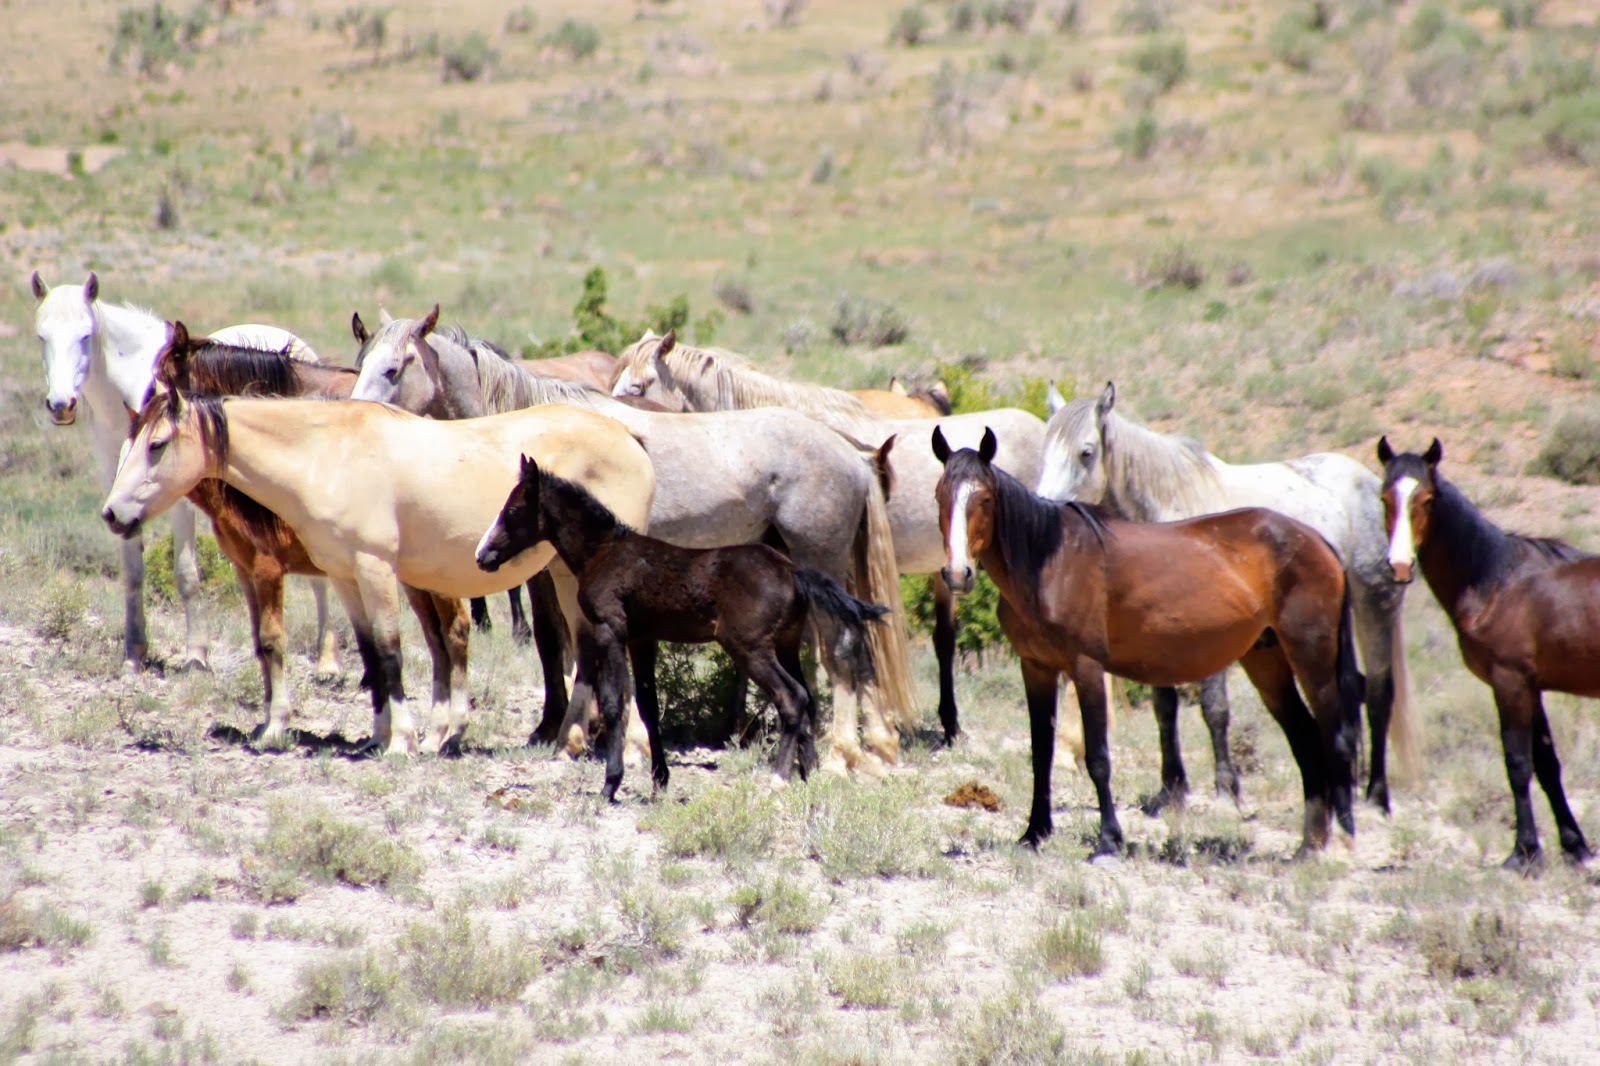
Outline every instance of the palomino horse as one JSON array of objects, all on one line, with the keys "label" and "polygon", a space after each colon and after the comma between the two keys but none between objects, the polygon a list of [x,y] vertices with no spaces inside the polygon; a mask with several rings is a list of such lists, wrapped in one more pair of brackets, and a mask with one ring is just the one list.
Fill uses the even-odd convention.
[{"label": "palomino horse", "polygon": [[669,774],[660,739],[655,663],[658,642],[717,643],[773,699],[782,729],[774,770],[785,781],[796,764],[803,779],[815,768],[815,703],[803,680],[799,649],[809,623],[815,624],[835,659],[854,658],[860,674],[871,675],[866,623],[882,618],[887,609],[855,599],[829,574],[795,565],[789,558],[767,545],[745,544],[706,549],[684,548],[632,531],[581,485],[544,472],[524,455],[520,479],[476,549],[477,563],[487,571],[535,544],[548,541],[580,582],[580,605],[587,620],[579,644],[579,678],[592,679],[610,740],[603,798],[613,800],[622,778],[621,722],[628,658],[632,659],[640,713],[649,736],[654,784],[665,788]]},{"label": "palomino horse", "polygon": [[850,390],[850,394],[855,397],[874,415],[881,418],[936,418],[952,415],[948,391],[942,382],[937,382],[932,386],[912,392],[896,377],[891,377],[888,390],[864,389]]},{"label": "palomino horse", "polygon": [[[1404,587],[1393,582],[1387,564],[1377,477],[1355,460],[1336,453],[1318,453],[1285,462],[1233,465],[1220,460],[1189,438],[1155,433],[1114,411],[1115,389],[1109,382],[1099,398],[1065,401],[1051,388],[1051,416],[1037,492],[1046,499],[1097,504],[1119,517],[1137,521],[1168,521],[1249,506],[1269,507],[1312,526],[1341,554],[1350,586],[1356,638],[1361,655],[1371,741],[1367,799],[1387,812],[1390,804],[1386,768],[1387,740],[1392,732],[1401,759],[1408,760],[1416,749],[1406,676],[1402,621]],[[1228,753],[1227,732],[1229,713],[1224,672],[1201,681],[1201,707],[1212,737],[1217,791],[1238,798],[1239,780]],[[1176,691],[1161,687],[1153,697],[1162,746],[1162,790],[1145,808],[1151,812],[1188,791],[1178,744]]]},{"label": "palomino horse", "polygon": [[[815,385],[780,381],[753,369],[745,359],[731,352],[684,347],[671,332],[664,338],[650,333],[622,353],[622,369],[612,390],[614,395],[648,395],[658,390],[682,397],[691,410],[708,411],[771,407],[791,407],[873,447],[892,436],[898,439],[891,463],[895,491],[888,503],[898,571],[903,574],[934,574],[943,563],[938,515],[931,498],[941,471],[929,448],[933,429],[940,428],[947,438],[963,446],[975,445],[986,430],[992,430],[999,439],[999,464],[1030,485],[1036,480],[1044,437],[1044,424],[1032,414],[1014,408],[942,418],[880,419],[848,392]],[[960,732],[953,685],[956,635],[953,599],[942,583],[933,582],[937,605],[934,639],[940,678],[939,716],[948,742]]]},{"label": "palomino horse", "polygon": [[[111,484],[127,434],[129,413],[138,410],[149,390],[155,357],[168,338],[166,322],[154,313],[129,305],[100,303],[98,277],[91,272],[83,286],[48,287],[36,271],[30,283],[37,302],[36,329],[42,352],[48,389],[43,402],[56,426],[73,425],[82,398],[103,491]],[[195,513],[186,501],[171,510],[174,535],[174,578],[185,615],[184,665],[204,667],[208,660],[207,642],[199,618],[199,573],[195,543]],[[120,552],[125,611],[124,660],[129,668],[141,669],[148,653],[143,588],[144,568],[142,539],[126,539]],[[315,363],[317,355],[295,335],[272,326],[239,325],[217,332],[216,339],[269,350],[288,350],[294,357]]]},{"label": "palomino horse", "polygon": [[[382,329],[363,345],[357,397],[391,402],[414,412],[447,402],[437,395],[473,379],[475,397],[448,401],[464,406],[477,401],[488,411],[513,410],[539,403],[558,402],[588,407],[623,422],[644,445],[658,476],[649,529],[652,535],[684,547],[707,548],[762,541],[779,545],[800,565],[819,569],[851,584],[864,599],[887,604],[897,618],[869,630],[873,686],[860,685],[849,662],[835,662],[824,644],[823,663],[833,680],[853,698],[836,700],[826,767],[837,771],[859,766],[870,772],[897,758],[898,738],[893,723],[908,728],[912,719],[908,659],[884,483],[874,476],[867,456],[835,432],[798,413],[777,409],[707,414],[670,414],[633,408],[570,382],[532,377],[505,360],[479,355],[475,360],[448,345],[433,345],[421,325],[402,320]],[[865,710],[865,752],[861,749],[855,716],[858,705]],[[566,612],[569,625],[579,620],[576,611]]]},{"label": "palomino horse", "polygon": [[[418,590],[453,599],[484,595],[524,581],[549,562],[553,549],[535,549],[512,560],[493,578],[477,568],[472,553],[517,477],[516,455],[525,453],[588,486],[626,521],[643,524],[655,486],[649,459],[623,426],[588,411],[554,406],[453,423],[423,419],[383,405],[356,402],[239,398],[187,400],[167,392],[146,405],[106,502],[102,518],[125,537],[170,507],[205,477],[220,479],[273,511],[297,533],[312,562],[326,573],[349,614],[372,686],[375,745],[387,752],[417,751],[417,738],[402,684],[396,582],[405,584],[420,615]],[[436,681],[426,749],[458,745],[466,724],[465,656],[468,630],[464,610],[423,629],[436,663],[451,659],[445,686]]]},{"label": "palomino horse", "polygon": [[[1249,508],[1172,523],[1146,524],[1114,519],[1092,505],[1045,501],[993,464],[997,441],[987,432],[978,450],[953,451],[937,430],[932,449],[945,470],[936,490],[947,559],[942,575],[956,593],[971,590],[976,560],[993,580],[1001,596],[1000,625],[1020,658],[1029,712],[1034,782],[1032,809],[1022,843],[1033,847],[1052,833],[1050,790],[1058,680],[1063,672],[1075,687],[1081,712],[1088,772],[1096,787],[1101,821],[1094,857],[1118,852],[1123,840],[1111,794],[1104,683],[1105,672],[1155,685],[1172,686],[1204,678],[1238,660],[1285,733],[1301,773],[1306,804],[1301,853],[1323,848],[1328,837],[1330,804],[1342,829],[1353,837],[1353,759],[1361,696],[1345,574],[1338,556],[1313,528],[1268,509]],[[1298,680],[1313,710],[1309,713],[1295,684]]]},{"label": "palomino horse", "polygon": [[1437,471],[1443,449],[1436,438],[1424,454],[1395,454],[1385,436],[1376,447],[1384,472],[1381,491],[1386,523],[1389,561],[1397,581],[1410,582],[1417,566],[1456,629],[1463,660],[1472,674],[1491,687],[1498,712],[1505,765],[1515,808],[1515,844],[1504,866],[1523,872],[1543,861],[1530,796],[1530,777],[1536,777],[1550,805],[1563,851],[1572,861],[1584,861],[1592,855],[1563,791],[1560,765],[1541,695],[1546,690],[1600,698],[1600,559],[1559,540],[1519,536],[1499,529]]}]

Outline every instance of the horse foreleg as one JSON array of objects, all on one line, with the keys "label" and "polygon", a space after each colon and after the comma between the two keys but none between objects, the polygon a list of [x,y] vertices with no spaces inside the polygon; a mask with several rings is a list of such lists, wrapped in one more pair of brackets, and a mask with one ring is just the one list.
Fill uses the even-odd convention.
[{"label": "horse foreleg", "polygon": [[470,603],[471,623],[481,632],[488,632],[492,630],[492,621],[485,597],[472,597]]},{"label": "horse foreleg", "polygon": [[1147,816],[1156,816],[1170,803],[1182,804],[1186,799],[1188,788],[1186,773],[1182,762],[1178,731],[1178,710],[1179,700],[1176,688],[1161,685],[1152,690],[1153,713],[1157,724],[1161,757],[1161,789],[1141,806]]},{"label": "horse foreleg", "polygon": [[314,677],[318,682],[328,682],[339,676],[341,672],[338,656],[338,644],[334,626],[330,622],[327,599],[328,591],[326,578],[314,577],[308,579],[315,605],[316,623],[316,657]]},{"label": "horse foreleg", "polygon": [[120,546],[125,614],[124,647],[124,669],[136,672],[143,670],[148,654],[146,620],[144,606],[144,577],[143,540],[141,536],[123,540]]},{"label": "horse foreleg", "polygon": [[468,658],[471,627],[466,605],[459,599],[435,595],[433,599],[434,610],[439,620],[449,670],[449,685],[447,731],[440,749],[453,754],[459,754],[469,715]]},{"label": "horse foreleg", "polygon": [[1592,856],[1583,834],[1568,804],[1561,781],[1561,769],[1540,693],[1535,689],[1533,695],[1534,717],[1532,761],[1535,775],[1550,804],[1564,853],[1573,861],[1583,862]]},{"label": "horse foreleg", "polygon": [[958,711],[955,695],[954,670],[957,630],[955,597],[945,582],[936,575],[930,575],[928,579],[934,594],[935,606],[935,622],[933,640],[939,675],[939,718],[944,731],[946,744],[951,745],[959,734]]},{"label": "horse foreleg", "polygon": [[196,516],[194,507],[186,500],[180,500],[171,510],[170,519],[174,534],[174,580],[185,616],[185,649],[182,668],[208,669],[208,642],[200,616],[203,610],[200,595],[201,576],[199,569],[196,538]]},{"label": "horse foreleg", "polygon": [[747,713],[747,702],[749,674],[742,666],[736,663],[724,708],[724,728],[725,744],[742,744],[749,733],[749,721]]},{"label": "horse foreleg", "polygon": [[533,637],[540,661],[545,690],[545,696],[541,719],[530,738],[530,743],[555,743],[561,734],[561,725],[567,714],[568,700],[565,674],[567,669],[568,649],[567,624],[554,582],[547,568],[528,581]]},{"label": "horse foreleg", "polygon": [[635,698],[641,720],[647,736],[650,749],[653,782],[658,789],[666,787],[670,776],[660,735],[659,701],[656,684],[657,643],[653,640],[637,640],[629,643],[628,647],[632,668]]},{"label": "horse foreleg", "polygon": [[1303,837],[1297,858],[1325,848],[1330,830],[1330,783],[1328,770],[1329,752],[1316,722],[1297,691],[1295,677],[1280,643],[1257,644],[1239,661],[1268,710],[1283,730],[1302,777],[1305,811]]},{"label": "horse foreleg", "polygon": [[1053,833],[1050,780],[1055,748],[1055,729],[1058,671],[1041,663],[1024,658],[1021,667],[1029,715],[1031,757],[1033,773],[1032,805],[1026,830],[1019,843],[1035,849]]},{"label": "horse foreleg", "polygon": [[384,754],[414,754],[417,749],[417,739],[411,711],[402,684],[402,651],[399,627],[397,584],[393,569],[388,563],[375,557],[362,555],[357,558],[354,584],[364,615],[364,621],[382,672],[382,699],[375,677],[374,698],[375,714],[373,740],[381,746]]},{"label": "horse foreleg", "polygon": [[258,743],[271,746],[282,745],[287,739],[287,727],[292,711],[284,670],[287,640],[284,622],[284,578],[282,573],[257,573],[247,579],[241,570],[240,583],[245,590],[250,612],[256,652],[263,674],[267,719],[257,738]]},{"label": "horse foreleg", "polygon": [[426,728],[419,742],[420,750],[426,752],[442,752],[450,745],[459,746],[459,731],[464,725],[453,720],[456,716],[452,706],[453,656],[447,646],[447,629],[455,619],[458,602],[409,586],[404,586],[407,599],[419,623],[432,660],[432,700]]},{"label": "horse foreleg", "polygon": [[[1543,862],[1534,818],[1529,788],[1536,760],[1535,722],[1538,697],[1525,678],[1511,671],[1497,671],[1490,676],[1500,723],[1505,766],[1514,804],[1516,825],[1514,850],[1503,864],[1507,869],[1525,872],[1535,869]],[[1559,788],[1559,774],[1552,744],[1549,755]],[[1544,736],[1548,738],[1548,728],[1545,722]]]},{"label": "horse foreleg", "polygon": [[[1085,744],[1085,767],[1095,787],[1100,816],[1100,828],[1095,848],[1089,860],[1116,855],[1121,851],[1124,841],[1110,786],[1109,724],[1107,710],[1107,691],[1103,666],[1093,660],[1080,656],[1071,673],[1074,690],[1078,700]],[[1024,682],[1029,694],[1030,722],[1035,730],[1047,730],[1034,737],[1034,747],[1044,746],[1047,760],[1053,753],[1056,676],[1050,672],[1047,681],[1042,671],[1038,679],[1041,690],[1048,689],[1050,705],[1048,715],[1034,715],[1033,704],[1034,685],[1025,669]],[[1039,771],[1039,755],[1035,755],[1035,774]],[[1049,797],[1047,791],[1044,798],[1047,816]],[[1044,767],[1048,783],[1049,763]],[[1036,792],[1035,803],[1040,801]]]}]

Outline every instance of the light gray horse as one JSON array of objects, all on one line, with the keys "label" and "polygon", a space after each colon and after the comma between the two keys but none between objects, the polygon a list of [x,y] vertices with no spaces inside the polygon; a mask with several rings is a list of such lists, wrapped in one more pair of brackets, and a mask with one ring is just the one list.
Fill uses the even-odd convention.
[{"label": "light gray horse", "polygon": [[[1247,506],[1265,506],[1303,521],[1320,532],[1344,560],[1351,595],[1355,632],[1364,673],[1372,749],[1367,799],[1388,812],[1386,743],[1392,729],[1398,755],[1408,761],[1414,742],[1406,680],[1402,622],[1404,587],[1395,583],[1390,572],[1378,477],[1354,459],[1335,453],[1317,453],[1284,462],[1234,465],[1217,458],[1192,439],[1156,433],[1116,413],[1114,384],[1108,383],[1099,397],[1066,401],[1052,388],[1043,468],[1038,481],[1038,495],[1057,501],[1075,500],[1102,505],[1118,516],[1139,521],[1169,521]],[[1238,799],[1238,780],[1227,750],[1228,701],[1223,674],[1201,682],[1202,711],[1212,735],[1217,790]],[[1149,811],[1183,795],[1187,788],[1176,731],[1176,690],[1156,689],[1155,706],[1162,746],[1162,791],[1146,806]]]},{"label": "light gray horse", "polygon": [[[911,724],[908,655],[884,490],[874,474],[869,453],[803,415],[781,410],[707,415],[670,414],[634,408],[572,382],[535,377],[489,351],[446,342],[417,323],[399,319],[364,341],[354,397],[389,402],[411,411],[478,408],[490,414],[545,403],[577,404],[622,421],[643,444],[657,473],[656,490],[648,527],[651,535],[685,547],[706,548],[776,540],[798,564],[819,569],[851,584],[859,597],[888,606],[897,618],[870,639],[872,681],[858,676],[827,638],[821,641],[824,663],[839,692],[852,692],[855,699],[836,699],[831,751],[823,766],[836,770],[858,767],[873,771],[898,757],[898,727]],[[865,753],[856,740],[855,704],[866,711]]]},{"label": "light gray horse", "polygon": [[[665,338],[649,333],[622,353],[612,394],[653,397],[657,392],[680,399],[693,411],[727,411],[777,407],[798,410],[873,447],[893,436],[897,442],[889,459],[895,488],[888,504],[899,573],[934,575],[946,562],[934,492],[943,471],[932,450],[933,431],[939,428],[952,449],[977,447],[987,428],[999,439],[995,464],[1026,484],[1035,483],[1043,448],[1045,424],[1031,413],[1009,407],[942,418],[883,419],[876,416],[851,393],[819,385],[782,381],[758,371],[743,357],[732,352],[681,345],[670,331]],[[937,609],[934,641],[940,676],[940,718],[948,743],[959,731],[953,679],[956,635],[953,598],[943,581],[932,580]]]}]

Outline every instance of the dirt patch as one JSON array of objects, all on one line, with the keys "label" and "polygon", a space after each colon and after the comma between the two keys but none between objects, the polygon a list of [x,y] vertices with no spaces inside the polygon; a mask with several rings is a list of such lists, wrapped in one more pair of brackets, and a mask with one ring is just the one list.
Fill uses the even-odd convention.
[{"label": "dirt patch", "polygon": [[30,170],[70,177],[76,172],[90,174],[97,172],[112,160],[124,154],[126,149],[114,146],[98,145],[77,149],[72,149],[58,146],[32,145],[21,142],[0,142],[0,168]]}]

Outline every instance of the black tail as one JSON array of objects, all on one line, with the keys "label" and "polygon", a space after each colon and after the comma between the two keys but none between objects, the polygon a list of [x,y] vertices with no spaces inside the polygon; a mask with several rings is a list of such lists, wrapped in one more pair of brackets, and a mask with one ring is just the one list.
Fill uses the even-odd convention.
[{"label": "black tail", "polygon": [[[1349,583],[1346,578],[1340,615],[1336,661],[1336,678],[1341,709],[1341,720],[1334,746],[1336,755],[1346,769],[1336,770],[1341,780],[1346,772],[1350,775],[1349,789],[1353,793],[1357,746],[1359,742],[1361,715],[1365,692],[1365,679],[1358,667],[1353,636],[1353,616]],[[1342,828],[1354,835],[1353,809],[1346,807],[1337,812]]]},{"label": "black tail", "polygon": [[794,573],[795,592],[811,611],[824,614],[841,623],[861,637],[865,636],[864,626],[868,622],[880,619],[888,613],[887,607],[860,600],[849,594],[840,582],[830,575],[814,569],[797,567]]}]

